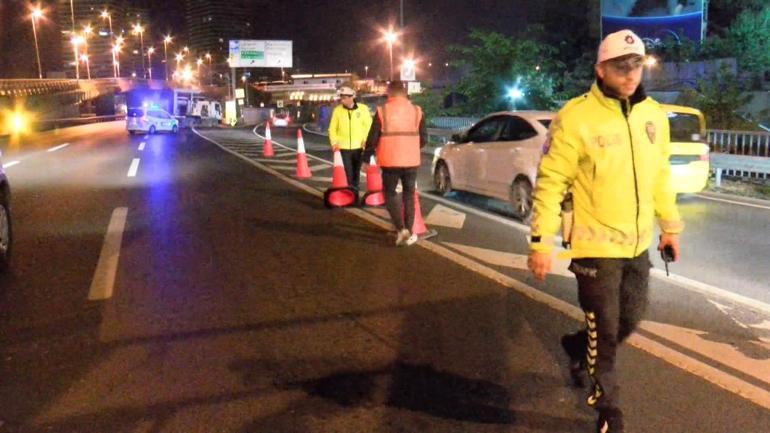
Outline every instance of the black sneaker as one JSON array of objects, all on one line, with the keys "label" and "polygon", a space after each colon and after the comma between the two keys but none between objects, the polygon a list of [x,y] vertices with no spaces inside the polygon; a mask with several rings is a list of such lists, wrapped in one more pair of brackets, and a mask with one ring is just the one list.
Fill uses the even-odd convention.
[{"label": "black sneaker", "polygon": [[580,331],[576,333],[564,335],[561,339],[561,344],[564,350],[567,354],[570,360],[569,365],[570,376],[572,380],[572,385],[577,388],[585,388],[587,379],[586,374],[586,353],[587,337],[585,331]]},{"label": "black sneaker", "polygon": [[610,410],[604,410],[599,412],[599,417],[597,421],[597,426],[596,433],[623,433],[625,432],[622,412],[618,409],[614,409]]}]

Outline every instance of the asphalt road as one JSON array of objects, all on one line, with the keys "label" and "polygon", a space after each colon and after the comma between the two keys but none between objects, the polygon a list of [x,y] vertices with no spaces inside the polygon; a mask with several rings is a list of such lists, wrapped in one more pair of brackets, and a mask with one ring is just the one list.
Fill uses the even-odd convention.
[{"label": "asphalt road", "polygon": [[[261,140],[250,130],[213,130],[167,135],[128,137],[120,122],[69,129],[6,149],[4,163],[20,161],[7,169],[12,186],[15,245],[13,271],[0,279],[0,432],[468,432],[593,432],[593,414],[584,404],[585,391],[569,388],[558,337],[579,326],[573,281],[564,274],[536,286],[522,269],[510,266],[527,248],[521,229],[498,220],[483,209],[422,197],[423,215],[465,216],[460,227],[435,226],[440,235],[409,248],[394,248],[382,210],[327,210],[319,197],[331,173],[329,165],[311,157],[314,179],[300,183],[292,179],[294,131],[275,131],[276,158],[261,158]],[[630,432],[766,432],[770,421],[770,385],[766,380],[767,351],[751,326],[764,317],[758,312],[679,287],[655,282],[647,326],[620,352],[619,371]],[[322,142],[306,137],[311,155],[329,158]],[[711,352],[732,348],[733,366]]]}]

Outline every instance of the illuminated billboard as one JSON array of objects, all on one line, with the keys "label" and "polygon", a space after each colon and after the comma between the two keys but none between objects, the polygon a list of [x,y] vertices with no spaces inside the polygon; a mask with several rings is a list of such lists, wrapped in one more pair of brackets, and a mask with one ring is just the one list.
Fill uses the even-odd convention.
[{"label": "illuminated billboard", "polygon": [[702,41],[704,25],[704,0],[601,0],[602,37],[622,29],[630,29],[643,38],[648,45],[653,45],[661,43],[667,38],[678,40],[685,38],[698,42]]},{"label": "illuminated billboard", "polygon": [[229,55],[230,67],[243,68],[253,67],[276,68],[292,68],[292,41],[282,40],[229,40]]}]

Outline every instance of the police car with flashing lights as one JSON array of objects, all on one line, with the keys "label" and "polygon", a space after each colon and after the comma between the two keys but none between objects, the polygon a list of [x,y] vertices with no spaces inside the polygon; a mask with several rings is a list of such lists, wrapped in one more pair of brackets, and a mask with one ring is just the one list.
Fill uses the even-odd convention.
[{"label": "police car with flashing lights", "polygon": [[10,190],[7,178],[2,167],[2,161],[0,156],[0,272],[4,271],[9,267],[12,241],[11,220],[10,197]]},{"label": "police car with flashing lights", "polygon": [[179,129],[179,121],[164,110],[156,107],[149,106],[145,107],[140,107],[128,108],[126,116],[126,124],[129,134],[133,134],[137,132],[153,134],[157,132],[166,131],[176,134]]}]

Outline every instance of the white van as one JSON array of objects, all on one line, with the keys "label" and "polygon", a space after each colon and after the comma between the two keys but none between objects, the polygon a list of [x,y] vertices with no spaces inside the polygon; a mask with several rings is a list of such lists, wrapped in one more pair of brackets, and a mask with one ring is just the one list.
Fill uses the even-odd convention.
[{"label": "white van", "polygon": [[129,134],[133,134],[137,132],[145,132],[151,134],[162,131],[167,131],[176,134],[179,128],[179,122],[166,111],[158,108],[133,107],[135,108],[128,108],[126,118],[126,124]]}]

